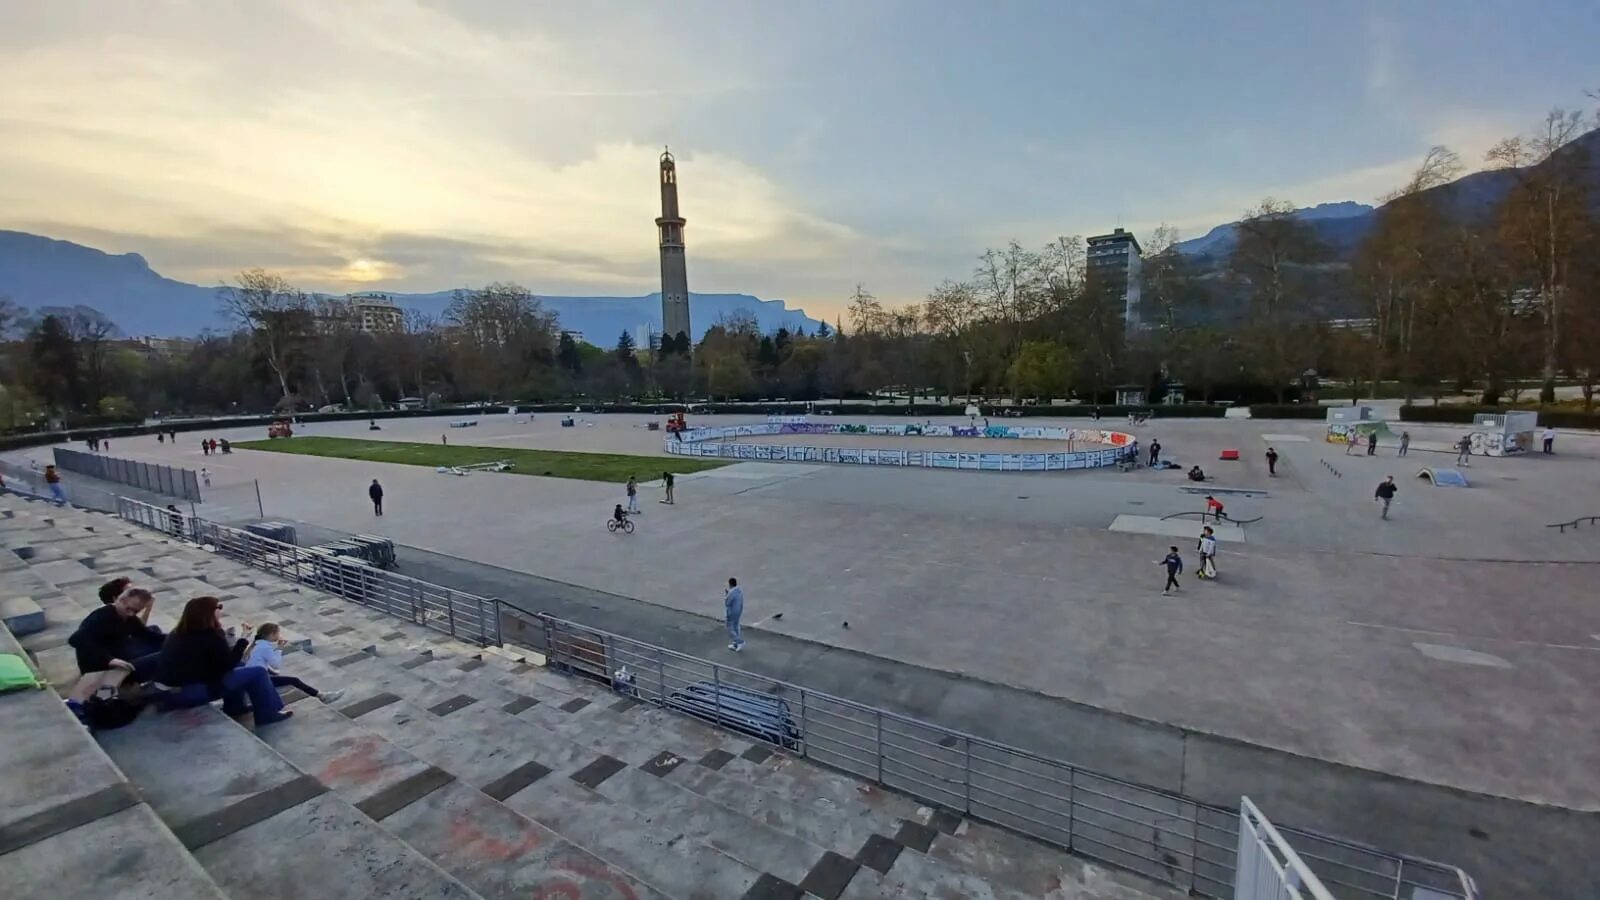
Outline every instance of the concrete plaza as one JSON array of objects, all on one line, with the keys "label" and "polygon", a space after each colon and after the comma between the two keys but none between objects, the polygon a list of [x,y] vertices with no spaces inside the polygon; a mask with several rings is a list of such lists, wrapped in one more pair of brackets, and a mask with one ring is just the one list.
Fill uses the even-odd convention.
[{"label": "concrete plaza", "polygon": [[[1120,515],[1133,523],[1203,509],[1203,495],[1177,471],[1011,474],[749,462],[678,479],[676,505],[658,505],[659,490],[647,485],[637,533],[611,536],[602,525],[622,486],[503,474],[445,475],[423,468],[246,451],[203,458],[197,433],[181,435],[177,448],[145,437],[117,440],[113,454],[210,470],[215,488],[200,514],[225,519],[255,510],[250,480],[259,479],[267,516],[390,536],[399,543],[524,571],[711,617],[721,615],[721,585],[733,574],[746,586],[749,653],[760,654],[762,632],[773,632],[992,681],[1172,725],[1439,785],[1581,810],[1600,809],[1600,605],[1592,600],[1600,540],[1593,528],[1561,533],[1545,524],[1600,513],[1600,437],[1562,434],[1555,456],[1471,460],[1469,489],[1435,488],[1414,477],[1423,466],[1454,466],[1454,455],[1438,452],[1465,428],[1415,426],[1409,458],[1384,445],[1374,459],[1321,442],[1321,422],[1157,420],[1133,430],[1183,466],[1200,463],[1236,519],[1261,518],[1222,546],[1218,582],[1185,581],[1182,592],[1164,597],[1158,560],[1174,542],[1194,568],[1194,537],[1109,529]],[[557,415],[497,416],[473,428],[449,429],[445,419],[385,420],[379,433],[358,422],[314,425],[305,434],[498,446],[660,454],[661,433],[646,431],[644,416],[581,416],[578,428],[559,428]],[[1390,521],[1380,521],[1372,490],[1391,473],[1401,487]],[[373,518],[364,490],[374,476],[386,485],[385,517]],[[1269,444],[1281,454],[1278,477],[1269,477],[1262,455]],[[262,436],[251,428],[207,435],[238,441]],[[1217,461],[1223,448],[1240,449],[1240,462]]]}]

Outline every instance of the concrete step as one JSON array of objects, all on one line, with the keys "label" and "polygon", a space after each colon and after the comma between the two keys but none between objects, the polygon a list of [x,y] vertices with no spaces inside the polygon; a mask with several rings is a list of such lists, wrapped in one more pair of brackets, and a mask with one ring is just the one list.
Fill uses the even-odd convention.
[{"label": "concrete step", "polygon": [[658,893],[519,814],[328,707],[301,702],[293,719],[262,732],[264,739],[305,773],[311,775],[485,898],[559,897],[567,894],[584,897],[661,897]]},{"label": "concrete step", "polygon": [[[311,777],[307,776],[244,728],[209,705],[170,713],[146,714],[129,726],[102,734],[102,743],[154,809],[225,892],[238,898],[364,898],[378,896],[469,898],[478,896]],[[292,858],[283,851],[293,846]]]},{"label": "concrete step", "polygon": [[[0,794],[0,864],[6,896],[26,897],[221,898],[220,889],[127,782],[126,778],[51,690],[11,692],[0,696]],[[0,653],[21,654],[21,648],[7,629],[0,628]]]},{"label": "concrete step", "polygon": [[46,618],[43,608],[29,596],[13,596],[0,597],[0,623],[15,636],[23,636],[42,631],[46,628]]},{"label": "concrete step", "polygon": [[506,804],[623,869],[648,874],[649,882],[670,896],[684,900],[716,900],[744,897],[761,878],[761,873],[681,833],[665,810],[651,816],[617,803],[566,777],[544,778],[505,800]]}]

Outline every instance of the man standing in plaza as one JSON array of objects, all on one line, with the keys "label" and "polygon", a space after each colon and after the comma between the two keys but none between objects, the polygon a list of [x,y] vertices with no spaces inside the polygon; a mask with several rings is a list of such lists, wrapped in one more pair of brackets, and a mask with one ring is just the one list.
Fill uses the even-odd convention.
[{"label": "man standing in plaza", "polygon": [[626,483],[627,511],[631,514],[640,514],[637,494],[638,490],[637,481],[634,475],[630,475]]},{"label": "man standing in plaza", "polygon": [[1458,452],[1457,461],[1458,466],[1466,467],[1470,465],[1469,460],[1472,444],[1470,435],[1465,435],[1456,443],[1456,448]]},{"label": "man standing in plaza", "polygon": [[744,600],[742,590],[739,586],[736,578],[730,576],[725,595],[725,621],[727,630],[730,637],[729,649],[736,652],[741,652],[745,645],[740,628],[740,623],[744,605]]},{"label": "man standing in plaza", "polygon": [[1550,426],[1546,426],[1541,435],[1542,441],[1542,452],[1547,455],[1553,455],[1553,447],[1556,436],[1556,432],[1554,428]]},{"label": "man standing in plaza", "polygon": [[674,504],[674,475],[669,471],[664,471],[662,478],[665,493],[664,498],[661,502],[667,504]]},{"label": "man standing in plaza", "polygon": [[383,516],[383,511],[382,504],[384,491],[378,479],[374,478],[369,486],[368,493],[373,505],[375,516]]},{"label": "man standing in plaza", "polygon": [[1154,468],[1158,463],[1161,450],[1161,443],[1153,437],[1149,447],[1149,467]]},{"label": "man standing in plaza", "polygon": [[1399,442],[1398,456],[1403,457],[1407,456],[1411,438],[1408,430],[1402,431]]},{"label": "man standing in plaza", "polygon": [[1367,440],[1367,456],[1375,456],[1378,442],[1378,435],[1375,429],[1368,433]]},{"label": "man standing in plaza", "polygon": [[1275,449],[1269,446],[1265,455],[1267,463],[1269,467],[1269,476],[1276,476],[1276,465],[1280,456]]},{"label": "man standing in plaza", "polygon": [[1381,502],[1382,506],[1381,518],[1387,519],[1392,502],[1397,493],[1397,486],[1394,481],[1392,474],[1379,484],[1375,492],[1375,500]]}]

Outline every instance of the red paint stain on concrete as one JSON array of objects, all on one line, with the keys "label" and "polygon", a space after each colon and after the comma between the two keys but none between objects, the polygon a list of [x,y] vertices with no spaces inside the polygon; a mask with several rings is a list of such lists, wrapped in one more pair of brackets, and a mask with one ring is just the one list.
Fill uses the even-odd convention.
[{"label": "red paint stain on concrete", "polygon": [[363,784],[372,782],[382,774],[384,767],[375,756],[381,739],[374,735],[361,735],[356,737],[346,751],[329,762],[318,774],[318,779],[327,784]]},{"label": "red paint stain on concrete", "polygon": [[543,843],[540,835],[531,829],[525,829],[511,841],[491,835],[463,816],[457,816],[451,820],[449,840],[450,845],[464,853],[482,859],[498,861],[509,861],[537,849]]}]

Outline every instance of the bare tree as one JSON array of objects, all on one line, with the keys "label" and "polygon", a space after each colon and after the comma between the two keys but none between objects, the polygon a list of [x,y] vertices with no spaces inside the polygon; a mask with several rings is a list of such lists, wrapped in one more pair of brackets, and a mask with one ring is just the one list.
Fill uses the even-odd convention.
[{"label": "bare tree", "polygon": [[98,410],[100,402],[106,395],[108,362],[113,339],[120,336],[120,330],[111,320],[97,310],[78,305],[64,317],[67,330],[75,344],[83,386],[85,403],[92,410]]},{"label": "bare tree", "polygon": [[1308,283],[1308,267],[1321,259],[1321,249],[1310,227],[1293,216],[1294,205],[1268,197],[1238,223],[1238,239],[1228,262],[1230,272],[1243,289],[1249,301],[1249,317],[1244,332],[1263,376],[1272,384],[1277,401],[1281,403],[1286,389],[1315,356],[1314,326],[1319,316]]},{"label": "bare tree", "polygon": [[219,288],[219,297],[225,312],[250,334],[253,347],[263,357],[278,383],[282,402],[288,402],[293,394],[290,383],[293,362],[303,351],[314,330],[309,297],[295,289],[281,276],[256,268],[239,273],[234,284]]},{"label": "bare tree", "polygon": [[867,290],[864,285],[858,283],[853,291],[849,300],[848,312],[854,333],[859,336],[876,334],[884,330],[886,323],[886,315],[883,307],[874,294]]},{"label": "bare tree", "polygon": [[1516,258],[1537,290],[1543,327],[1542,402],[1553,402],[1561,341],[1561,326],[1571,272],[1578,251],[1593,234],[1593,223],[1586,197],[1592,163],[1584,149],[1573,142],[1588,128],[1586,118],[1580,111],[1556,109],[1548,113],[1540,128],[1531,134],[1504,139],[1488,152],[1487,161],[1512,174],[1517,186],[1502,208],[1501,218],[1506,244],[1520,251]]}]

